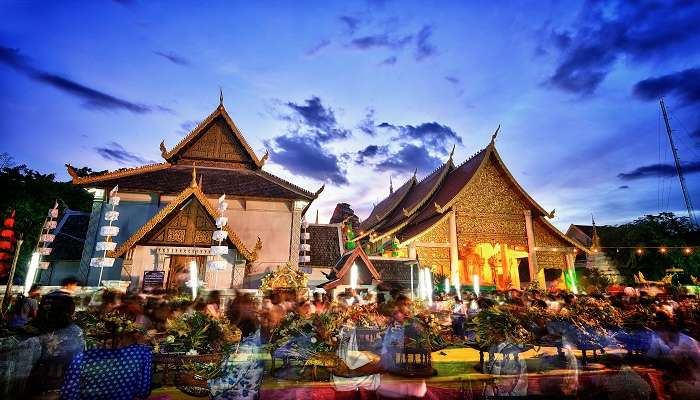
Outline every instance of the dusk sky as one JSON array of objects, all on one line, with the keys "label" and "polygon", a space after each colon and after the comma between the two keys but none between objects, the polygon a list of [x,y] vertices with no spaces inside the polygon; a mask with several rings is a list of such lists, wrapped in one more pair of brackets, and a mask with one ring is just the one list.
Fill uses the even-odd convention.
[{"label": "dusk sky", "polygon": [[645,214],[668,210],[686,213],[658,105],[659,96],[665,97],[692,199],[700,203],[700,1],[548,1],[481,2],[477,1],[411,2],[407,1],[165,2],[140,1],[0,2],[0,151],[41,172],[55,172],[60,180],[69,180],[64,164],[110,170],[161,161],[159,144],[162,139],[169,149],[217,107],[222,86],[227,110],[258,155],[271,151],[265,169],[313,192],[326,182],[326,189],[309,211],[312,217],[319,208],[322,222],[327,222],[336,202],[349,202],[361,219],[387,194],[390,176],[398,187],[418,169],[419,180],[446,160],[454,144],[457,164],[487,145],[495,128],[502,125],[496,146],[512,174],[546,210],[557,209],[555,224],[564,231],[570,223],[590,223],[591,213],[600,224],[618,224]]}]

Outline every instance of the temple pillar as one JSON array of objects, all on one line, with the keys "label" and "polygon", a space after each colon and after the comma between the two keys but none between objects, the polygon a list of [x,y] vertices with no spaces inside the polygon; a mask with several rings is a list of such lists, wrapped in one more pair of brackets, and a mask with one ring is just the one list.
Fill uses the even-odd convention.
[{"label": "temple pillar", "polygon": [[[532,218],[532,211],[528,209],[524,210],[525,224],[527,237],[528,251],[528,262],[530,278],[530,282],[540,281],[539,276],[540,272],[537,263],[536,253],[535,246],[536,248],[535,239]],[[542,280],[544,280],[544,274],[542,271]],[[541,287],[545,287],[542,284]]]},{"label": "temple pillar", "polygon": [[415,241],[412,241],[408,246],[408,258],[415,260],[417,259],[417,252],[416,248]]},{"label": "temple pillar", "polygon": [[450,255],[450,279],[456,278],[459,279],[459,262],[458,247],[457,238],[456,217],[456,213],[454,208],[450,210],[449,219],[449,237],[450,249],[449,247]]},{"label": "temple pillar", "polygon": [[508,248],[507,244],[503,243],[500,245],[501,251],[502,278],[503,285],[505,288],[506,283],[510,281],[512,282],[510,278],[510,269],[508,256],[507,251],[508,253]]}]

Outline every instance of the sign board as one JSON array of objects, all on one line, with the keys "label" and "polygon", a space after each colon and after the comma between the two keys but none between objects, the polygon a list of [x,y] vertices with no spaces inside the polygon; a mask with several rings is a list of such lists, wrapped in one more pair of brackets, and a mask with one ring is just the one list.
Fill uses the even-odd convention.
[{"label": "sign board", "polygon": [[165,271],[152,270],[150,271],[144,271],[143,281],[143,285],[142,289],[144,292],[148,292],[159,289],[162,289],[163,287],[165,275]]}]

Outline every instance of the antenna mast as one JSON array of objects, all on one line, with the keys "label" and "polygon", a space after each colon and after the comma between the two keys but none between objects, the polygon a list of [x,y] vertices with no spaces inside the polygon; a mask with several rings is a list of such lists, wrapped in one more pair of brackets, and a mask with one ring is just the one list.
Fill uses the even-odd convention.
[{"label": "antenna mast", "polygon": [[674,158],[675,165],[679,179],[681,187],[688,213],[690,220],[693,225],[697,225],[695,220],[694,211],[683,173],[676,146],[675,146],[672,135],[672,130],[669,121],[663,97],[660,100],[660,105],[662,112],[671,148]]}]

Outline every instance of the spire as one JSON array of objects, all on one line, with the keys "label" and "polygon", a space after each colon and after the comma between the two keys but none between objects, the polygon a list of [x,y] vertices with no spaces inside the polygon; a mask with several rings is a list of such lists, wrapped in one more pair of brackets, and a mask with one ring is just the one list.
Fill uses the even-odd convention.
[{"label": "spire", "polygon": [[222,87],[220,85],[220,104],[218,105],[223,106],[223,102],[224,100]]},{"label": "spire", "polygon": [[314,223],[319,224],[319,209],[317,209],[316,212],[316,222]]},{"label": "spire", "polygon": [[498,134],[500,130],[500,124],[499,124],[496,130],[493,134],[491,140],[491,144],[494,144]]},{"label": "spire", "polygon": [[598,235],[596,226],[595,221],[593,215],[592,216],[592,230],[591,245],[591,249],[595,252],[601,248],[600,241],[600,239]]},{"label": "spire", "polygon": [[390,194],[393,194],[394,193],[393,184],[392,178],[390,175],[390,186],[389,191],[390,189]]},{"label": "spire", "polygon": [[413,178],[416,178],[417,172],[417,168],[414,169]]},{"label": "spire", "polygon": [[453,144],[453,147],[450,153],[449,159],[450,161],[453,157],[456,146],[456,144]]},{"label": "spire", "polygon": [[193,164],[192,171],[192,180],[190,186],[193,187],[197,187],[197,183],[196,168],[196,164]]}]

